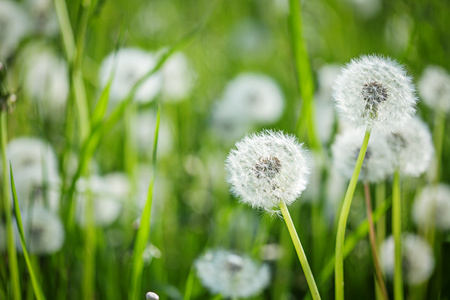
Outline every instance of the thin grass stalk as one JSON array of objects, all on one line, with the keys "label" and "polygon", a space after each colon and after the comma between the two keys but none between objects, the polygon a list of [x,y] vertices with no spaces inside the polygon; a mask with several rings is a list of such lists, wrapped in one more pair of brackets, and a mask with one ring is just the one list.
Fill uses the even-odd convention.
[{"label": "thin grass stalk", "polygon": [[364,186],[366,207],[367,218],[369,223],[369,240],[370,242],[373,261],[375,272],[376,277],[377,289],[379,287],[382,293],[384,299],[388,300],[389,299],[387,290],[381,270],[379,262],[378,255],[376,237],[375,227],[374,225],[372,208],[370,192],[370,187],[368,182],[364,182]]},{"label": "thin grass stalk", "polygon": [[403,286],[402,263],[401,226],[401,190],[400,175],[399,170],[394,171],[393,186],[393,193],[392,224],[392,228],[394,239],[395,248],[394,253],[395,260],[394,275],[394,300],[403,300]]},{"label": "thin grass stalk", "polygon": [[343,255],[344,247],[345,235],[347,220],[357,182],[367,149],[370,136],[370,131],[366,131],[364,138],[356,163],[355,168],[348,187],[343,203],[339,219],[337,231],[335,255],[336,255],[335,264],[335,294],[336,300],[344,300],[344,272]]},{"label": "thin grass stalk", "polygon": [[313,299],[317,300],[321,299],[314,277],[311,270],[306,256],[297,233],[294,225],[286,205],[284,201],[280,201],[279,205],[282,213],[289,232],[303,270],[311,293]]},{"label": "thin grass stalk", "polygon": [[[386,232],[386,219],[385,215],[382,215],[376,225],[376,241],[377,245],[379,245],[385,240]],[[376,208],[380,207],[385,199],[386,193],[386,187],[385,182],[381,182],[376,185],[376,189],[375,194],[376,195],[375,200],[376,204]],[[376,286],[376,299],[378,300],[383,299],[383,297],[381,289],[379,286]]]},{"label": "thin grass stalk", "polygon": [[2,166],[3,172],[2,176],[3,180],[3,200],[4,206],[7,247],[7,251],[9,260],[9,266],[11,285],[13,300],[20,300],[21,298],[18,263],[15,246],[15,242],[12,224],[11,203],[11,196],[8,188],[8,177],[6,153],[7,137],[7,111],[0,109],[1,145]]},{"label": "thin grass stalk", "polygon": [[[366,237],[369,231],[369,223],[367,219],[361,223],[353,233],[349,234],[345,241],[343,255],[345,259],[355,247],[359,241]],[[332,256],[328,262],[322,270],[319,277],[319,285],[322,286],[328,279],[333,273],[335,260],[335,256]],[[374,223],[380,222],[390,207],[391,203],[389,199],[381,203],[373,213]]]},{"label": "thin grass stalk", "polygon": [[161,103],[158,106],[156,122],[152,155],[152,174],[148,190],[147,199],[145,206],[140,219],[140,225],[138,230],[133,253],[131,276],[131,283],[129,293],[129,299],[139,299],[139,293],[141,285],[141,279],[143,268],[143,254],[150,235],[150,224],[153,195],[153,190],[156,177],[156,169],[157,147],[159,131],[161,110]]},{"label": "thin grass stalk", "polygon": [[85,234],[84,261],[83,280],[82,284],[83,290],[83,299],[94,299],[95,297],[94,293],[95,287],[95,264],[96,242],[96,231],[94,223],[94,201],[92,193],[88,190],[85,201],[86,201],[85,214],[86,212],[86,225]]},{"label": "thin grass stalk", "polygon": [[443,143],[445,132],[445,112],[441,111],[436,111],[435,114],[433,132],[435,152],[434,165],[434,169],[435,173],[433,174],[432,180],[433,184],[438,184],[440,177],[441,163],[441,159],[443,147]]},{"label": "thin grass stalk", "polygon": [[12,169],[12,165],[10,165],[11,190],[13,195],[14,203],[14,209],[17,227],[19,231],[21,245],[23,250],[23,254],[26,262],[27,267],[31,280],[32,287],[35,296],[37,300],[44,300],[46,299],[39,284],[38,280],[27,250],[23,227],[21,217],[19,205],[16,192],[13,175]]},{"label": "thin grass stalk", "polygon": [[311,146],[314,151],[321,153],[321,145],[315,127],[314,116],[315,118],[313,97],[314,93],[314,83],[311,71],[310,64],[303,34],[302,12],[300,2],[299,0],[289,0],[289,8],[290,12],[289,19],[289,23],[297,73],[298,86],[303,103],[302,108],[296,123],[295,132],[301,137],[305,129],[304,126],[308,127],[306,129]]}]

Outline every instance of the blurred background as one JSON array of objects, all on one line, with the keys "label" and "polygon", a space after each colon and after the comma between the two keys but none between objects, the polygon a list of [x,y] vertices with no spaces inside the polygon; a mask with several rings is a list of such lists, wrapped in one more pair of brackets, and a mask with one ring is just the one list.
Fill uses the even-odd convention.
[{"label": "blurred background", "polygon": [[[40,252],[29,249],[39,282],[47,299],[124,299],[128,297],[134,243],[151,178],[155,179],[150,238],[144,252],[144,265],[139,296],[153,290],[163,299],[211,299],[215,296],[197,279],[194,261],[209,249],[231,249],[268,265],[272,274],[268,286],[250,299],[301,299],[308,295],[308,287],[285,226],[279,217],[256,211],[240,203],[229,192],[224,165],[228,152],[245,134],[271,128],[295,134],[296,122],[302,106],[292,45],[288,0],[192,1],[175,0],[125,1],[0,0],[0,61],[6,69],[2,82],[8,94],[14,94],[17,98],[7,117],[7,157],[11,159],[22,215],[40,204],[55,216],[62,229],[59,245]],[[404,66],[416,85],[429,65],[439,66],[447,78],[450,68],[449,1],[301,0],[303,32],[315,88],[315,123],[323,151],[321,155],[312,155],[313,172],[308,188],[290,210],[324,300],[334,298],[333,273],[323,274],[334,252],[336,214],[348,182],[333,170],[330,147],[341,128],[331,98],[332,86],[341,66],[362,54],[378,54],[391,57]],[[345,288],[347,299],[375,299],[374,276],[368,237],[358,237],[345,263]],[[404,285],[407,299],[450,299],[450,258],[450,238],[448,228],[438,234],[433,248],[437,256],[434,271],[428,282],[417,286]],[[405,203],[403,230],[413,233],[420,232],[412,217],[411,208],[418,191],[434,180],[450,184],[448,119],[442,109],[442,149],[435,168],[418,178],[404,178],[402,195]],[[113,124],[99,135],[100,142],[90,156],[82,152],[83,142],[105,87],[110,82],[105,120],[123,103],[136,81],[157,65],[158,61],[165,63],[151,76],[146,78]],[[6,235],[1,228],[0,299],[12,299]],[[357,187],[346,234],[354,234],[365,219],[362,185]],[[22,299],[33,299],[33,291],[23,256],[17,251]],[[439,111],[425,104],[420,89],[417,113],[433,132]],[[158,108],[161,114],[156,165],[152,164],[154,134]],[[35,153],[34,160],[40,171],[31,171],[28,152]],[[373,187],[384,186],[387,199],[391,195],[390,179]],[[390,231],[390,208],[386,210],[384,224],[388,236]],[[86,216],[85,203],[93,203],[91,216]],[[74,218],[72,228],[67,217],[71,212]],[[87,166],[80,169],[79,164],[84,158]],[[39,233],[28,230],[30,239]],[[67,40],[71,35],[74,43],[72,48]]]}]

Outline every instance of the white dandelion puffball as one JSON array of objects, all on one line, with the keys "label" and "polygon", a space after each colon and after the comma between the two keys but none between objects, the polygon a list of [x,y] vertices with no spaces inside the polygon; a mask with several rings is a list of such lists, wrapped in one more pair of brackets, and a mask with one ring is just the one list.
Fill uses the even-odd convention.
[{"label": "white dandelion puffball", "polygon": [[24,89],[25,93],[30,99],[39,103],[46,116],[53,118],[61,116],[67,100],[69,92],[69,88],[68,69],[65,61],[50,51],[45,51],[34,55],[33,55],[27,63],[24,79]]},{"label": "white dandelion puffball", "polygon": [[[359,177],[358,179],[362,181],[375,182],[382,181],[392,174],[394,170],[394,166],[393,155],[386,141],[382,136],[372,135],[369,142]],[[348,179],[352,177],[356,163],[364,137],[364,133],[360,131],[352,129],[348,129],[343,133],[337,136],[332,148],[333,158],[333,164],[340,173]]]},{"label": "white dandelion puffball", "polygon": [[253,73],[242,73],[227,84],[223,96],[223,101],[230,102],[231,107],[234,107],[234,111],[236,112],[240,111],[249,121],[261,124],[270,124],[275,122],[282,116],[284,108],[284,97],[280,88],[274,80],[266,75]]},{"label": "white dandelion puffball", "polygon": [[52,0],[26,0],[25,5],[28,11],[30,16],[33,23],[33,29],[39,33],[48,36],[53,36],[59,33],[59,25],[58,21]]},{"label": "white dandelion puffball", "polygon": [[437,66],[427,66],[424,71],[418,83],[418,90],[419,94],[424,101],[426,105],[437,110],[442,110],[445,112],[450,112],[450,74],[446,70],[441,67]]},{"label": "white dandelion puffball", "polygon": [[[413,285],[421,284],[430,278],[434,270],[435,262],[432,249],[424,239],[414,234],[402,234],[402,263],[403,277],[406,283]],[[393,236],[389,236],[380,246],[380,264],[387,277],[392,279],[394,275],[395,263],[394,253],[395,245]]]},{"label": "white dandelion puffball", "polygon": [[[114,72],[110,90],[110,96],[111,104],[115,104],[124,99],[129,93],[134,84],[155,67],[157,62],[156,55],[139,49],[131,48],[117,50],[117,53],[112,52],[102,62],[99,75],[100,81],[102,88],[106,86],[112,73]],[[162,83],[162,78],[160,72],[156,72],[142,83],[135,93],[135,101],[143,103],[152,101],[160,92]]]},{"label": "white dandelion puffball", "polygon": [[181,52],[178,52],[171,55],[164,64],[162,68],[162,93],[165,100],[171,102],[175,102],[183,100],[187,98],[192,90],[195,82],[195,73],[192,68],[185,54]]},{"label": "white dandelion puffball", "polygon": [[308,180],[310,171],[307,156],[307,152],[294,136],[274,131],[266,130],[256,134],[248,135],[235,144],[235,149],[231,150],[226,160],[226,167],[228,174],[228,182],[231,186],[232,193],[240,198],[242,202],[246,203],[255,208],[262,208],[268,211],[273,211],[275,207],[279,206],[280,201],[284,201],[288,206],[295,201],[306,187]]},{"label": "white dandelion puffball", "polygon": [[[56,155],[51,146],[47,143],[37,138],[27,137],[22,137],[11,140],[8,144],[6,150],[7,160],[11,162],[19,204],[20,208],[26,208],[33,204],[39,204],[48,205],[52,211],[57,211],[59,207],[59,192],[60,180],[58,170],[58,164]],[[8,171],[8,179],[10,180],[9,175]]]},{"label": "white dandelion puffball", "polygon": [[258,294],[269,284],[270,276],[270,272],[267,265],[260,265],[247,256],[242,256],[226,250],[211,250],[197,259],[195,263],[197,274],[203,285],[209,289],[214,294],[220,294],[226,298],[247,298]]},{"label": "white dandelion puffball", "polygon": [[434,148],[430,131],[425,123],[416,116],[408,121],[404,127],[397,131],[386,136],[389,145],[393,152],[394,156],[395,165],[403,174],[418,177],[430,167],[434,152]]},{"label": "white dandelion puffball", "polygon": [[[154,142],[154,137],[156,122],[156,112],[152,110],[144,110],[146,111],[141,111],[134,115],[131,121],[132,132],[131,132],[134,143],[138,146],[139,151],[147,156],[151,156]],[[158,156],[164,156],[170,153],[173,147],[173,135],[172,125],[165,116],[161,116],[158,137],[158,143],[157,147],[158,151]]]},{"label": "white dandelion puffball", "polygon": [[108,226],[114,222],[119,216],[122,209],[122,205],[129,193],[130,189],[128,179],[125,174],[119,173],[112,173],[102,177],[96,176],[92,176],[88,179],[83,179],[78,182],[77,187],[78,194],[76,199],[77,205],[76,219],[78,224],[82,226],[85,226],[87,222],[87,217],[86,213],[87,207],[87,201],[91,200],[93,212],[93,223],[99,226]]},{"label": "white dandelion puffball", "polygon": [[422,192],[416,197],[413,208],[413,216],[416,224],[421,227],[425,228],[431,225],[441,230],[450,230],[450,186],[446,184],[440,184],[436,186],[428,186],[422,190]]},{"label": "white dandelion puffball", "polygon": [[333,96],[338,110],[343,117],[354,127],[383,132],[394,132],[403,126],[406,122],[415,112],[415,106],[417,99],[415,95],[415,89],[411,79],[406,73],[404,68],[391,59],[373,55],[354,59],[342,69],[342,72],[336,80],[333,91]]},{"label": "white dandelion puffball", "polygon": [[28,17],[25,11],[20,4],[14,1],[6,1],[2,0],[0,3],[0,60],[3,60],[7,59],[9,55],[13,54],[13,53],[20,42],[29,32],[31,27]]},{"label": "white dandelion puffball", "polygon": [[226,101],[220,100],[215,103],[212,110],[212,129],[215,136],[226,143],[230,143],[235,141],[243,137],[246,133],[251,131],[252,125],[250,121],[246,117],[243,110],[237,109],[230,101]]},{"label": "white dandelion puffball", "polygon": [[[63,225],[58,215],[40,206],[33,206],[21,213],[22,222],[24,233],[27,250],[31,253],[40,254],[51,254],[61,249],[63,245],[65,233],[64,230]],[[23,251],[20,241],[20,236],[16,224],[15,229],[16,247],[18,251]]]}]

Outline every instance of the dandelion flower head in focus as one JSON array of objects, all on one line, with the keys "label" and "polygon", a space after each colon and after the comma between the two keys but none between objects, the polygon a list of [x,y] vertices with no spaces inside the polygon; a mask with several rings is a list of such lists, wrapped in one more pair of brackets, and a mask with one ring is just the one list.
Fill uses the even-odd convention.
[{"label": "dandelion flower head in focus", "polygon": [[340,114],[354,127],[383,132],[392,132],[397,130],[402,127],[415,112],[415,106],[417,99],[415,95],[415,89],[411,77],[409,77],[403,67],[391,59],[373,55],[369,55],[354,59],[343,68],[335,83],[333,91],[333,96]]},{"label": "dandelion flower head in focus", "polygon": [[270,278],[270,273],[267,265],[260,265],[247,256],[242,256],[226,250],[210,250],[195,261],[195,265],[198,277],[200,278],[204,286],[208,288],[214,294],[220,294],[224,297],[237,298],[247,298],[258,294],[268,285]]},{"label": "dandelion flower head in focus", "polygon": [[[420,284],[429,279],[433,272],[435,263],[432,250],[428,243],[422,238],[413,234],[402,234],[402,262],[403,276],[406,282],[411,285],[415,285]],[[395,260],[394,255],[394,249],[395,245],[393,236],[389,236],[380,246],[380,263],[383,270],[388,278],[393,278],[394,274],[394,264]]]},{"label": "dandelion flower head in focus", "polygon": [[288,205],[295,201],[306,187],[309,178],[310,170],[307,157],[307,152],[294,136],[275,131],[265,130],[259,133],[246,136],[235,145],[235,149],[231,150],[226,160],[226,168],[228,172],[228,183],[230,184],[232,193],[239,197],[241,201],[255,208],[262,208],[268,211],[274,211],[274,208],[279,206],[280,201],[284,201]]},{"label": "dandelion flower head in focus", "polygon": [[416,198],[413,208],[413,216],[416,224],[422,228],[426,228],[431,225],[441,230],[450,230],[450,186],[446,184],[440,184],[436,186],[429,186],[423,189],[420,194]]}]

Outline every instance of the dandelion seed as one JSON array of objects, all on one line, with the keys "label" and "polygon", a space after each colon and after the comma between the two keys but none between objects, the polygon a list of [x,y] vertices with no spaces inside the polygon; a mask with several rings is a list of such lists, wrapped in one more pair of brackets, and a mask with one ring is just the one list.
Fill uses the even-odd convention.
[{"label": "dandelion seed", "polygon": [[427,66],[424,71],[418,83],[418,91],[425,104],[432,108],[446,112],[450,112],[450,75],[446,70],[441,67],[437,66]]},{"label": "dandelion seed", "polygon": [[[380,136],[372,135],[371,139],[369,142],[367,150],[359,176],[359,180],[371,182],[377,182],[385,179],[393,173],[394,169],[393,155],[385,139]],[[333,158],[333,162],[337,170],[349,180],[352,176],[364,136],[360,131],[350,129],[345,132],[337,136],[335,142],[332,147]]]},{"label": "dandelion seed", "polygon": [[423,189],[421,193],[416,198],[413,208],[413,215],[415,223],[422,228],[426,228],[431,225],[441,230],[450,230],[450,186],[445,184],[440,184],[436,186],[429,186]]},{"label": "dandelion seed", "polygon": [[430,166],[434,151],[431,134],[425,123],[415,116],[407,122],[406,125],[397,131],[386,136],[389,147],[393,150],[395,167],[399,169],[402,174],[413,176],[418,176],[427,170]]},{"label": "dandelion seed", "polygon": [[[33,206],[21,213],[23,227],[27,249],[30,253],[41,254],[51,254],[61,249],[64,241],[64,229],[60,218],[54,213],[39,206]],[[15,228],[15,237],[18,242],[20,238],[17,226]],[[16,250],[23,251],[21,243],[16,243]]]},{"label": "dandelion seed", "polygon": [[[429,279],[433,272],[434,268],[434,259],[432,250],[428,243],[420,237],[412,234],[403,234],[402,239],[402,269],[405,282],[411,285],[417,285],[422,283]],[[393,278],[394,272],[394,239],[391,235],[380,247],[380,264],[388,278]]]},{"label": "dandelion seed", "polygon": [[[155,67],[157,62],[156,56],[152,54],[139,49],[130,48],[126,48],[110,54],[104,59],[101,65],[99,76],[102,88],[104,88],[108,82],[112,72],[114,72],[114,75],[111,86],[110,93],[111,104],[115,104],[122,100],[127,96],[134,84]],[[152,101],[161,90],[162,80],[161,74],[158,72],[148,78],[138,89],[135,95],[135,101],[143,103]]]},{"label": "dandelion seed", "polygon": [[152,292],[147,292],[146,295],[146,300],[158,300],[160,299],[158,295],[156,293]]},{"label": "dandelion seed", "polygon": [[343,68],[341,75],[337,79],[334,88],[333,95],[338,109],[344,118],[354,127],[383,132],[392,132],[397,130],[403,126],[411,117],[415,111],[414,107],[417,100],[415,94],[415,90],[411,79],[406,73],[402,66],[390,59],[383,58],[379,56],[364,56],[353,60]]},{"label": "dandelion seed", "polygon": [[269,269],[267,265],[259,265],[247,256],[242,256],[229,251],[221,250],[209,251],[195,261],[195,265],[198,277],[201,279],[203,285],[209,289],[214,294],[220,294],[224,297],[232,297],[247,298],[258,294],[268,285],[270,277]]},{"label": "dandelion seed", "polygon": [[282,200],[288,205],[295,201],[306,187],[309,174],[309,168],[306,157],[307,153],[294,137],[280,132],[266,130],[258,134],[249,135],[245,137],[240,141],[236,143],[236,149],[231,150],[226,161],[226,168],[228,172],[228,181],[231,186],[231,190],[235,196],[240,197],[241,201],[255,208],[262,208],[268,211],[273,211],[276,206],[277,208]]}]

